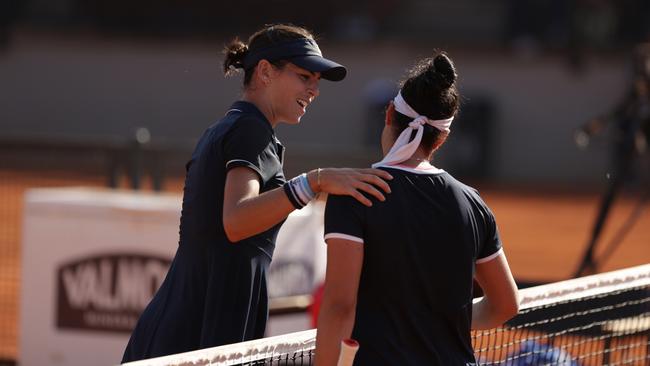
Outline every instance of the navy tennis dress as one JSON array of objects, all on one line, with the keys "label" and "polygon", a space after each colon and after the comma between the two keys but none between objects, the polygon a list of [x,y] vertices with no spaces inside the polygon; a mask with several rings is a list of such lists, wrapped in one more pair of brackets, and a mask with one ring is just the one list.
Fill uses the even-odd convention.
[{"label": "navy tennis dress", "polygon": [[392,192],[383,203],[372,197],[373,207],[367,207],[348,196],[328,196],[325,217],[325,238],[341,238],[358,242],[365,248],[358,293],[355,322],[351,336],[361,344],[353,365],[440,365],[472,365],[476,363],[470,339],[473,279],[475,263],[490,260],[501,254],[501,243],[493,215],[476,190],[459,182],[446,172],[436,169],[434,173],[405,168],[380,168],[387,170],[394,178],[388,182]]},{"label": "navy tennis dress", "polygon": [[208,128],[199,141],[187,166],[180,229],[179,246],[164,282],[142,314],[132,334],[121,362],[126,362],[249,340],[263,337],[268,315],[268,303],[266,276],[281,223],[262,233],[236,243],[229,242],[225,234],[222,218],[225,180],[228,170],[235,167],[248,167],[259,175],[261,193],[281,186],[285,181],[282,167],[283,147],[277,139],[269,122],[252,103],[237,101],[219,122]]}]

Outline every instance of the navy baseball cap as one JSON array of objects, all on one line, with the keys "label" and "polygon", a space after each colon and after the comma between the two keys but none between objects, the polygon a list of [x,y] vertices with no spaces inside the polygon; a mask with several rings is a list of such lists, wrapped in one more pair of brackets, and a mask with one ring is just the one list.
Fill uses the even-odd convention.
[{"label": "navy baseball cap", "polygon": [[323,79],[334,81],[339,81],[345,78],[347,71],[345,67],[331,60],[324,58],[317,44],[313,39],[304,38],[286,41],[256,49],[250,49],[244,58],[243,63],[244,69],[248,69],[255,66],[260,60],[265,59],[269,61],[286,60],[300,67],[313,72],[320,72]]}]

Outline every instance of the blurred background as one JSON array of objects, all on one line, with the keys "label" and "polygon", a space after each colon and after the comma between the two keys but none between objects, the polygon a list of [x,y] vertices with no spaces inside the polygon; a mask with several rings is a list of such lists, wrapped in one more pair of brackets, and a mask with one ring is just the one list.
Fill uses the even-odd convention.
[{"label": "blurred background", "polygon": [[[455,0],[419,0],[331,1],[318,5],[285,0],[221,2],[202,0],[110,0],[2,0],[0,8],[0,364],[14,364],[18,359],[22,245],[25,234],[25,192],[33,188],[81,186],[177,195],[182,194],[184,167],[196,140],[207,127],[219,119],[241,92],[241,77],[223,78],[221,48],[235,36],[245,39],[265,23],[290,22],[313,30],[325,55],[348,66],[348,76],[343,83],[321,83],[321,95],[298,126],[279,126],[276,132],[287,148],[285,175],[292,176],[309,169],[328,166],[364,167],[380,159],[379,139],[385,104],[396,94],[398,81],[416,60],[431,55],[434,49],[446,50],[457,65],[464,102],[450,138],[433,163],[477,188],[495,213],[514,274],[521,285],[553,281],[650,262],[650,215],[647,202],[650,162],[646,148],[650,131],[650,52],[639,51],[639,45],[650,40],[650,2],[643,0]],[[56,251],[57,241],[42,245]],[[593,246],[593,262],[585,253]]]}]

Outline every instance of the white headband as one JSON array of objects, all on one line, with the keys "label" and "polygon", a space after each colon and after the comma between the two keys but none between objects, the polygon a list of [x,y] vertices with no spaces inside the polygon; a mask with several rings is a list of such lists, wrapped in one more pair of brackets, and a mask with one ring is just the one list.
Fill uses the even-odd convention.
[{"label": "white headband", "polygon": [[[444,132],[450,132],[450,126],[454,117],[442,120],[431,120],[424,116],[419,114],[409,106],[403,98],[400,91],[394,99],[393,103],[396,111],[413,119],[397,138],[390,150],[382,160],[372,165],[373,167],[398,164],[410,158],[415,152],[419,146],[422,138],[425,123],[430,125]],[[409,140],[413,129],[417,130],[415,138],[410,143]]]}]

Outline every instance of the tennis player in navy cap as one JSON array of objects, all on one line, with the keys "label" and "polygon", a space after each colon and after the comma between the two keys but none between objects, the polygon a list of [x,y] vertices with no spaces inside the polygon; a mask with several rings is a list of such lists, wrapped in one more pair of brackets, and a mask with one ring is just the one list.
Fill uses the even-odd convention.
[{"label": "tennis player in navy cap", "polygon": [[142,314],[125,350],[122,362],[131,361],[249,340],[263,337],[268,313],[266,277],[279,227],[291,211],[305,207],[319,192],[349,195],[365,205],[372,203],[361,191],[382,202],[389,188],[385,180],[393,178],[388,172],[377,169],[316,169],[287,180],[283,173],[283,147],[273,130],[280,123],[297,124],[318,95],[320,79],[339,81],[345,77],[346,69],[341,65],[324,58],[313,36],[303,28],[281,24],[265,27],[251,36],[247,44],[234,39],[225,49],[224,71],[227,76],[238,70],[244,70],[244,96],[232,105],[220,121],[208,128],[197,144],[187,167],[180,227],[179,246],[164,282]]},{"label": "tennis player in navy cap", "polygon": [[[508,266],[494,216],[476,190],[460,182],[447,172],[430,164],[434,152],[444,143],[452,128],[452,121],[459,110],[460,96],[456,86],[456,70],[450,58],[443,52],[416,64],[402,83],[400,91],[387,108],[381,143],[385,157],[373,166],[391,173],[394,179],[389,182],[392,192],[383,203],[373,198],[373,207],[360,205],[344,196],[329,195],[325,213],[325,237],[328,247],[325,287],[318,323],[316,366],[336,365],[341,340],[351,337],[360,342],[354,365],[447,366],[476,365],[469,329],[495,327],[516,314],[518,307],[517,289]],[[473,303],[473,279],[479,283],[485,294],[481,301]]]}]

